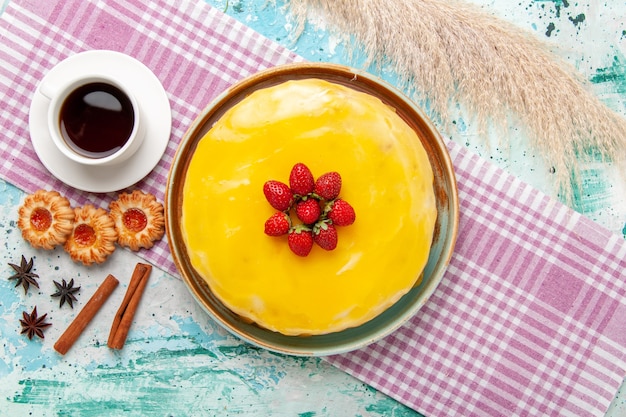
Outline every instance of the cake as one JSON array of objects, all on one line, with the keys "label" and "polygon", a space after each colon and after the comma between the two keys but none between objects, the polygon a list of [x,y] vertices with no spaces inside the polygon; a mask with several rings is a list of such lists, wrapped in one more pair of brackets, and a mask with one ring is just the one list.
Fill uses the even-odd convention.
[{"label": "cake", "polygon": [[[225,306],[244,320],[286,335],[317,335],[336,332],[363,324],[382,313],[419,283],[429,255],[437,213],[433,188],[433,174],[428,157],[416,133],[391,108],[375,97],[335,83],[312,78],[289,81],[255,91],[225,112],[198,143],[187,169],[183,189],[181,229],[191,264]],[[350,202],[356,213],[355,223],[338,229],[338,243],[332,251],[314,247],[307,256],[296,256],[283,238],[264,234],[264,222],[276,212],[266,201],[262,187],[269,180],[287,181],[292,166],[303,162],[317,176],[334,170],[342,175],[340,198]]]}]

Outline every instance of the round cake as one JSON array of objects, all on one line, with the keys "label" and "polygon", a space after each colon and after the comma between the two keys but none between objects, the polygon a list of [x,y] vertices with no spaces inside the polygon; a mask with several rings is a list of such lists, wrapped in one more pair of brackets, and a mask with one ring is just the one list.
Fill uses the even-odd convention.
[{"label": "round cake", "polygon": [[[227,111],[199,142],[187,169],[183,192],[181,228],[191,263],[224,305],[247,321],[286,335],[320,335],[361,325],[383,312],[418,283],[428,259],[437,214],[433,186],[433,175],[428,157],[416,133],[390,107],[371,95],[319,79],[293,80],[255,91]],[[286,236],[276,237],[264,234],[264,222],[277,211],[267,202],[263,188],[268,179],[288,183],[290,171],[296,162],[306,164],[315,176],[334,171],[341,174],[342,184],[339,198],[349,202],[357,216],[354,224],[337,228],[337,245],[332,251],[314,247],[307,256],[297,256],[290,250]]]}]

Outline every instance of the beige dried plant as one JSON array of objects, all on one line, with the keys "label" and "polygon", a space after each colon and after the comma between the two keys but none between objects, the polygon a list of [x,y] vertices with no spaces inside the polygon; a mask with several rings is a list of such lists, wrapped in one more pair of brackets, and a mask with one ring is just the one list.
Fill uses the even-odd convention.
[{"label": "beige dried plant", "polygon": [[335,30],[353,38],[364,50],[369,63],[390,64],[397,73],[411,84],[418,100],[428,100],[435,114],[444,122],[449,120],[451,110],[459,103],[484,126],[488,122],[505,130],[509,116],[516,117],[527,130],[530,144],[555,169],[556,191],[561,193],[567,202],[571,202],[578,172],[579,163],[600,157],[602,161],[616,164],[624,177],[623,167],[626,156],[626,119],[611,110],[592,94],[582,76],[571,66],[550,51],[547,46],[531,33],[486,12],[475,5],[453,0],[288,0],[288,6],[297,23],[294,33],[298,37],[309,17],[322,18]]}]

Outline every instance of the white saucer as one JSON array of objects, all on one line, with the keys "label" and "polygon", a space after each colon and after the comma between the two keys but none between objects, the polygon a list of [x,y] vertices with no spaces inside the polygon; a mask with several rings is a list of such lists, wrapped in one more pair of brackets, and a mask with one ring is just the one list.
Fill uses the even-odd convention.
[{"label": "white saucer", "polygon": [[39,86],[34,94],[29,113],[29,125],[32,144],[41,162],[55,177],[72,187],[85,191],[102,193],[120,190],[134,184],[145,177],[159,162],[167,146],[171,132],[171,109],[167,95],[161,83],[151,70],[138,60],[119,52],[103,50],[94,50],[76,54],[64,60],[51,69],[42,81],[48,79],[62,79],[66,74],[105,72],[113,76],[124,79],[135,88],[134,93],[140,105],[141,117],[146,121],[146,135],[139,149],[128,159],[120,164],[109,166],[84,166],[65,157],[52,142],[47,125],[47,115],[50,101],[40,93]]}]

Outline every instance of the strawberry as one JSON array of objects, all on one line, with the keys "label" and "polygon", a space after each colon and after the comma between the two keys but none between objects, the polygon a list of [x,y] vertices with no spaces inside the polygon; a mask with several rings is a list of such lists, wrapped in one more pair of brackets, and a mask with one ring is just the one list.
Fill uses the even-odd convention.
[{"label": "strawberry", "polygon": [[335,249],[337,245],[338,240],[337,231],[335,227],[331,224],[325,221],[317,224],[314,229],[313,238],[315,243],[322,248],[329,251]]},{"label": "strawberry", "polygon": [[301,196],[305,196],[308,194],[313,192],[315,184],[315,181],[313,175],[310,170],[304,163],[298,163],[293,166],[289,178],[289,185],[293,193]]},{"label": "strawberry", "polygon": [[315,184],[314,193],[326,200],[333,200],[337,198],[341,189],[342,181],[340,174],[336,172],[329,172],[322,175],[316,180]]},{"label": "strawberry", "polygon": [[290,248],[292,252],[299,256],[305,257],[309,254],[311,250],[314,243],[312,233],[309,229],[305,228],[300,228],[296,227],[289,232],[288,239],[288,243]]},{"label": "strawberry", "polygon": [[334,225],[339,226],[347,226],[352,224],[355,220],[355,212],[352,206],[346,201],[341,199],[338,199],[331,203],[330,210],[328,213],[328,218],[332,221]]},{"label": "strawberry", "polygon": [[317,200],[312,198],[308,198],[297,203],[295,208],[297,217],[305,224],[312,224],[316,222],[319,218],[321,214],[321,209]]},{"label": "strawberry", "polygon": [[289,216],[283,212],[277,212],[265,221],[265,234],[272,236],[279,236],[284,235],[288,233],[291,226],[291,222]]},{"label": "strawberry", "polygon": [[294,199],[293,193],[287,185],[281,182],[273,180],[265,182],[263,189],[264,194],[267,200],[274,209],[281,211],[286,211],[290,209],[293,203]]}]

